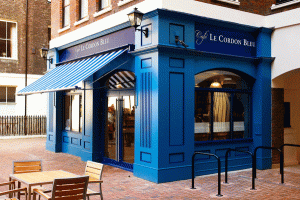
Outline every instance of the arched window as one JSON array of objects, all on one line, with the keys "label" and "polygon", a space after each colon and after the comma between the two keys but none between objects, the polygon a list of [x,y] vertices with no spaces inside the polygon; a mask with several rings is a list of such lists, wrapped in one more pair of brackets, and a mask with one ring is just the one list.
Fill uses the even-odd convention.
[{"label": "arched window", "polygon": [[195,74],[195,141],[223,140],[228,139],[235,139],[250,138],[250,108],[251,88],[249,84],[237,74],[228,71],[216,70]]},{"label": "arched window", "polygon": [[135,76],[133,72],[127,71],[120,71],[114,74],[108,79],[107,84],[108,88],[113,89],[125,89],[134,88],[135,86]]}]

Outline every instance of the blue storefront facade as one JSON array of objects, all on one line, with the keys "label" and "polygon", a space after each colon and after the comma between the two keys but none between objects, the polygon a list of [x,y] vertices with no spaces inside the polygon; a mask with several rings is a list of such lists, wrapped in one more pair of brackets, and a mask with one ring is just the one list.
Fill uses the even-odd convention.
[{"label": "blue storefront facade", "polygon": [[[148,36],[129,27],[129,23],[124,23],[113,28],[55,49],[51,49],[49,54],[57,64],[56,68],[69,68],[63,73],[65,79],[70,79],[66,73],[77,66],[82,67],[75,71],[80,76],[73,84],[44,89],[49,92],[47,150],[72,154],[78,156],[83,160],[92,160],[132,171],[135,176],[157,183],[187,179],[191,178],[192,156],[195,151],[217,154],[223,161],[228,148],[247,151],[251,151],[258,146],[271,146],[271,62],[271,37],[272,29],[254,27],[196,16],[162,9],[158,9],[145,14],[141,28],[150,30]],[[196,175],[217,173],[217,162],[211,157],[198,155],[196,159]],[[235,170],[251,168],[251,158],[246,154],[232,151],[229,155],[229,170]],[[258,152],[257,165],[259,169],[271,168],[271,152]],[[88,70],[94,67],[94,71]]]}]

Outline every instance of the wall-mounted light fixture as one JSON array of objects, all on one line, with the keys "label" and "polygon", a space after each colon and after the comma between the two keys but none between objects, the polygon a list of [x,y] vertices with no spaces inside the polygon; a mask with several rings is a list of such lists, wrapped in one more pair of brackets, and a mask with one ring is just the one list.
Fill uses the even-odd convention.
[{"label": "wall-mounted light fixture", "polygon": [[148,37],[149,33],[149,29],[147,28],[143,29],[145,30],[139,29],[136,28],[139,26],[140,26],[144,15],[145,14],[141,12],[136,8],[134,8],[134,10],[128,14],[128,16],[130,23],[132,27],[135,27],[135,31],[137,30],[143,32],[146,38]]},{"label": "wall-mounted light fixture", "polygon": [[40,50],[41,57],[45,60],[48,60],[50,63],[51,65],[53,62],[53,58],[47,59],[47,55],[49,50],[43,46]]}]

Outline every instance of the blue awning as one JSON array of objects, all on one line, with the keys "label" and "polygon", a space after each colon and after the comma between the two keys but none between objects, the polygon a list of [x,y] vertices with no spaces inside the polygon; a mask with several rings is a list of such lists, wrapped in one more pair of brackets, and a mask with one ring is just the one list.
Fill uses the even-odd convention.
[{"label": "blue awning", "polygon": [[58,66],[50,71],[42,77],[26,87],[21,90],[16,94],[21,95],[25,95],[39,93],[76,89],[76,85],[89,77],[93,74],[116,58],[123,53],[129,49],[122,49],[118,50],[96,56],[91,57],[82,59],[77,61],[69,62]]}]

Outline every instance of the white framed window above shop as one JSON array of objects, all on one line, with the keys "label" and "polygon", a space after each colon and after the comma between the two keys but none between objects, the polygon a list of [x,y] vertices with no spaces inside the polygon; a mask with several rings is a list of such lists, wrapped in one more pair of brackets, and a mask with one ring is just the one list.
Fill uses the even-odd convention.
[{"label": "white framed window above shop", "polygon": [[96,17],[108,12],[112,10],[111,0],[97,0],[97,11],[94,15],[94,17]]},{"label": "white framed window above shop", "polygon": [[16,87],[12,86],[0,86],[0,103],[15,103],[16,101]]},{"label": "white framed window above shop", "polygon": [[133,0],[121,0],[118,2],[118,6],[122,6],[130,2],[135,1]]},{"label": "white framed window above shop", "polygon": [[300,3],[300,0],[276,0],[276,3],[271,6],[271,10],[272,10],[288,6],[298,3]]},{"label": "white framed window above shop", "polygon": [[8,21],[1,21],[0,19],[0,58],[17,59],[17,23]]},{"label": "white framed window above shop", "polygon": [[62,14],[63,12],[62,23],[62,28],[64,28],[70,26],[70,0],[63,0],[63,4],[62,6],[63,10]]},{"label": "white framed window above shop", "polygon": [[74,132],[82,132],[83,122],[82,102],[82,94],[80,93],[74,93],[68,92],[64,97],[64,130]]},{"label": "white framed window above shop", "polygon": [[240,5],[240,4],[239,0],[216,0],[219,1],[230,4],[236,5]]},{"label": "white framed window above shop", "polygon": [[86,18],[88,15],[88,0],[79,0],[79,20]]},{"label": "white framed window above shop", "polygon": [[104,9],[110,6],[111,5],[110,0],[99,0],[99,6],[98,4],[99,8],[98,11],[99,9],[99,11]]}]

